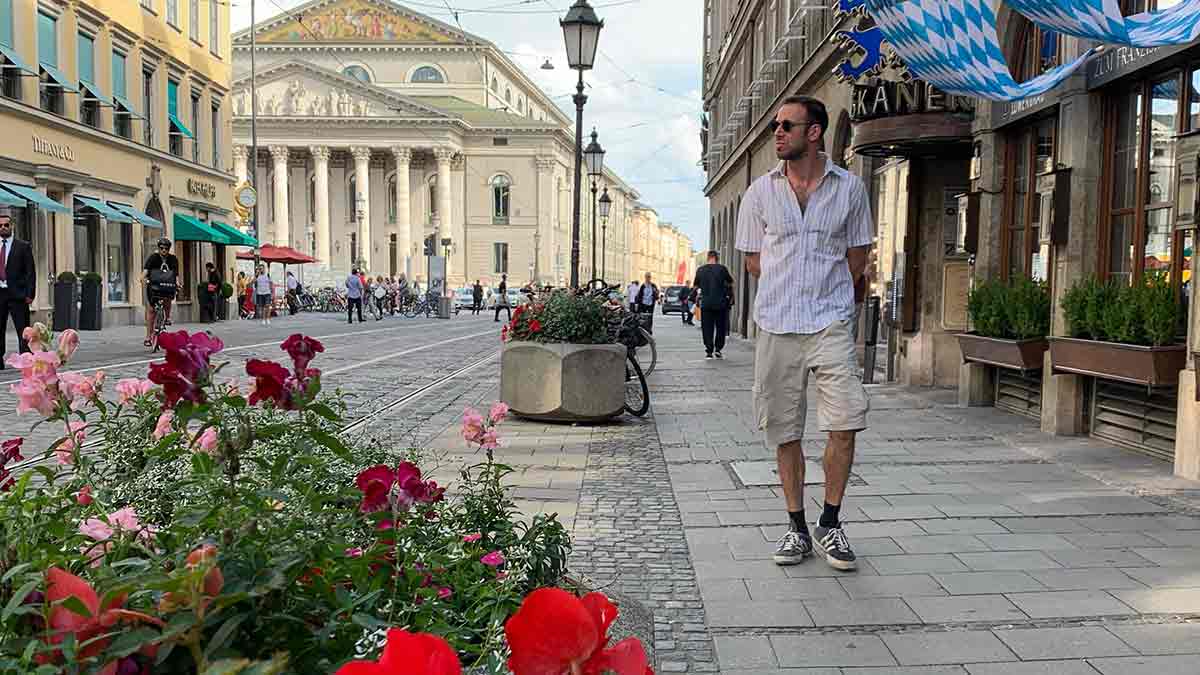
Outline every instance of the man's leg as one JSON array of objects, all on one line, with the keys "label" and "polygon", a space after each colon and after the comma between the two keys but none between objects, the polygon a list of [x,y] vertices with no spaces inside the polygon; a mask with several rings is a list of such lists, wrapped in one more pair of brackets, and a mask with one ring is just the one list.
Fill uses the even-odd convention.
[{"label": "man's leg", "polygon": [[7,289],[0,289],[0,369],[4,368],[4,363],[9,316],[8,293]]},{"label": "man's leg", "polygon": [[713,311],[706,311],[702,310],[701,317],[702,338],[705,347],[706,355],[711,356],[714,350],[714,333],[717,321],[717,312]]},{"label": "man's leg", "polygon": [[145,309],[145,341],[150,342],[154,321],[154,310],[153,308],[152,299],[147,298],[148,303]]},{"label": "man's leg", "polygon": [[16,297],[10,297],[8,304],[8,312],[11,316],[13,325],[17,335],[19,353],[28,353],[32,351],[24,337],[24,331],[30,324],[30,309],[24,298]]},{"label": "man's leg", "polygon": [[726,343],[726,337],[729,331],[729,310],[726,309],[716,312],[715,331],[716,329],[715,342],[715,351],[719,354],[722,352]]}]

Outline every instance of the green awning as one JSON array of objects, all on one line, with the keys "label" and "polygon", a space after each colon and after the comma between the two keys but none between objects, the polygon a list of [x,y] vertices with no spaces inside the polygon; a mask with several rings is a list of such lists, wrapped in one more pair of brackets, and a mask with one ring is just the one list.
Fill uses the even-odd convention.
[{"label": "green awning", "polygon": [[194,139],[195,138],[193,134],[182,122],[177,116],[177,115],[169,113],[168,116],[172,129],[172,133],[182,135],[190,139]]},{"label": "green awning", "polygon": [[208,224],[186,214],[175,214],[173,219],[174,239],[181,241],[189,241],[208,242],[220,244],[232,244],[227,236],[215,230]]},{"label": "green awning", "polygon": [[80,80],[79,85],[86,95],[85,99],[89,98],[97,100],[101,106],[108,107],[115,107],[113,101],[104,95],[101,91],[98,86],[91,82],[86,80]]},{"label": "green awning", "polygon": [[54,200],[47,197],[36,190],[23,186],[4,182],[0,182],[0,187],[25,199],[32,203],[36,206],[43,209],[54,212],[67,213],[73,213],[72,209]]},{"label": "green awning", "polygon": [[76,196],[75,200],[81,204],[83,208],[92,210],[110,221],[115,222],[129,223],[133,222],[133,218],[121,211],[108,206],[104,201],[98,199],[82,196]]},{"label": "green awning", "polygon": [[227,224],[217,221],[211,221],[209,224],[216,230],[226,235],[231,241],[232,245],[236,246],[257,247],[258,243],[256,239],[245,234],[236,228]]},{"label": "green awning", "polygon": [[22,60],[16,50],[4,44],[0,44],[0,53],[11,65],[7,68],[14,68],[23,71],[25,74],[36,77],[38,74],[37,70]]},{"label": "green awning", "polygon": [[72,93],[79,93],[78,89],[74,86],[66,76],[54,66],[41,61],[40,67],[49,77],[52,82],[57,86],[61,87],[64,91]]},{"label": "green awning", "polygon": [[157,229],[163,229],[163,223],[149,215],[130,206],[124,204],[112,202],[108,202],[109,206],[128,215],[141,224],[146,227]]},{"label": "green awning", "polygon": [[13,206],[23,208],[27,206],[27,200],[24,199],[5,191],[0,190],[0,206]]},{"label": "green awning", "polygon": [[114,114],[119,115],[128,115],[132,118],[145,120],[145,116],[137,112],[131,101],[120,95],[114,95],[113,99],[116,105],[116,110]]}]

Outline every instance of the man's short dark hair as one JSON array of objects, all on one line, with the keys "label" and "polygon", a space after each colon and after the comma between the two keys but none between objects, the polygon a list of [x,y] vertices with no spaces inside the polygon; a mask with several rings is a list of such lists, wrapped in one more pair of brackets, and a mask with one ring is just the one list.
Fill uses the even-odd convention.
[{"label": "man's short dark hair", "polygon": [[707,258],[714,260],[719,260],[719,252],[715,250],[709,250],[707,253]]},{"label": "man's short dark hair", "polygon": [[806,115],[809,121],[821,127],[822,137],[828,129],[829,117],[825,104],[820,100],[813,97],[802,95],[794,95],[788,97],[783,100],[781,106],[786,105],[799,105],[805,108]]}]

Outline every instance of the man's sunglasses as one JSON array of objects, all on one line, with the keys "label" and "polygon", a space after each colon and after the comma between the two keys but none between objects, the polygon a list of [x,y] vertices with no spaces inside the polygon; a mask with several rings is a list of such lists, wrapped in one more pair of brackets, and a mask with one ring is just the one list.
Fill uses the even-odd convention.
[{"label": "man's sunglasses", "polygon": [[768,128],[773,135],[781,127],[785,133],[790,133],[793,129],[800,128],[806,128],[815,124],[815,122],[807,121],[802,121],[798,122],[786,119],[782,121],[776,120],[771,120],[768,124]]}]

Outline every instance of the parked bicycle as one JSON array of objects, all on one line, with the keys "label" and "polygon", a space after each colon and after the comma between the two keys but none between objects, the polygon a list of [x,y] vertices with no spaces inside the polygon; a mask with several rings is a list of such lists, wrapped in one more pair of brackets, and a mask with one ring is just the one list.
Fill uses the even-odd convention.
[{"label": "parked bicycle", "polygon": [[590,281],[576,292],[603,301],[610,310],[622,313],[622,320],[632,320],[637,326],[629,326],[629,342],[634,350],[645,349],[639,359],[646,376],[652,375],[656,367],[658,358],[656,342],[652,334],[646,327],[653,318],[646,315],[629,312],[622,299],[620,285],[609,285],[602,279],[597,278]]},{"label": "parked bicycle", "polygon": [[[642,316],[628,311],[621,299],[620,290],[617,285],[609,285],[601,279],[593,279],[575,291],[578,295],[584,295],[603,302],[610,312],[608,330],[614,341],[626,347],[625,410],[634,416],[641,417],[650,409],[650,397],[646,377],[653,370],[657,360],[657,351],[653,336],[645,329]],[[637,350],[649,347],[649,368],[644,368],[637,355]],[[648,354],[643,350],[643,358]]]},{"label": "parked bicycle", "polygon": [[165,300],[159,296],[153,301],[154,317],[154,325],[151,334],[150,342],[151,352],[157,352],[160,350],[159,341],[160,336],[165,330],[167,325]]}]

